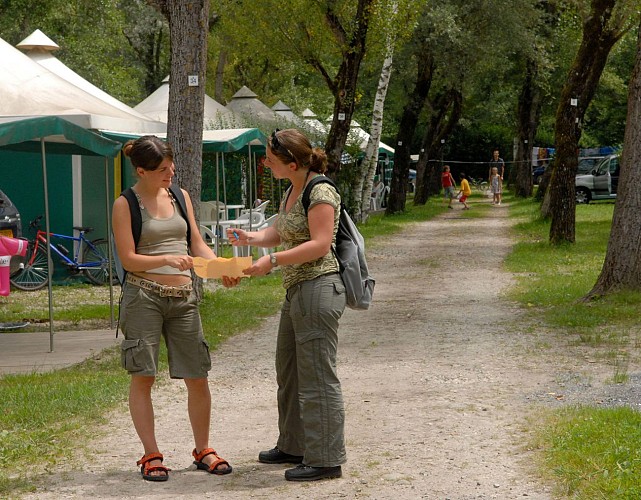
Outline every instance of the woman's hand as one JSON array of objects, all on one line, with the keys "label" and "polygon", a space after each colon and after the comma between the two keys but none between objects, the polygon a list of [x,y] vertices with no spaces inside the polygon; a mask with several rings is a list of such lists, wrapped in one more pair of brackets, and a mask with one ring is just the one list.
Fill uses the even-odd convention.
[{"label": "woman's hand", "polygon": [[248,276],[263,276],[270,272],[273,266],[272,265],[269,256],[263,256],[255,262],[252,266],[248,268],[243,270],[243,273]]},{"label": "woman's hand", "polygon": [[182,271],[190,269],[193,267],[193,258],[189,255],[165,255],[166,261],[166,265],[170,266],[179,270]]},{"label": "woman's hand", "polygon": [[242,278],[238,277],[239,278],[223,276],[222,279],[222,283],[224,287],[229,288],[237,286]]},{"label": "woman's hand", "polygon": [[242,229],[238,228],[230,228],[232,227],[226,229],[227,238],[233,246],[245,246],[250,245],[250,233]]}]

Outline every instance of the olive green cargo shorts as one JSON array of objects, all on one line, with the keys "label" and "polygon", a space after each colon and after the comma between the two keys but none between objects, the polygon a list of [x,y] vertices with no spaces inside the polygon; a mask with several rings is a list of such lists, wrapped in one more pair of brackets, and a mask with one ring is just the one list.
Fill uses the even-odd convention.
[{"label": "olive green cargo shorts", "polygon": [[126,283],[124,289],[120,309],[120,325],[125,337],[121,344],[121,364],[131,375],[152,376],[157,375],[161,334],[164,338],[167,346],[170,378],[206,378],[211,367],[209,348],[204,338],[197,301],[194,292],[187,297],[162,297],[154,292]]}]

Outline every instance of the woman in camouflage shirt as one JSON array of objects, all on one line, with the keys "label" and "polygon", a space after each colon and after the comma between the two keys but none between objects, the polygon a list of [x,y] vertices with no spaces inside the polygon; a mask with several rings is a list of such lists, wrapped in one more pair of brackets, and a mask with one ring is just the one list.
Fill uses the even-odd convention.
[{"label": "woman in camouflage shirt", "polygon": [[336,371],[336,358],[338,342],[338,323],[346,304],[345,289],[340,277],[338,263],[332,252],[332,245],[335,241],[340,212],[340,196],[332,186],[323,182],[313,187],[307,216],[302,203],[302,192],[311,179],[326,172],[327,156],[321,149],[312,147],[308,138],[296,129],[275,130],[268,141],[265,164],[277,179],[288,179],[292,184],[283,197],[276,222],[273,226],[256,232],[228,229],[228,236],[234,245],[250,245],[269,248],[280,246],[282,250],[260,258],[244,273],[250,276],[263,276],[277,266],[281,266],[286,297],[282,308],[277,341],[276,366],[278,387],[279,435],[275,448],[259,453],[259,461],[265,463],[291,463],[300,465],[285,471],[285,479],[293,481],[308,481],[342,476],[341,466],[346,460],[344,433],[344,408],[341,387]]}]

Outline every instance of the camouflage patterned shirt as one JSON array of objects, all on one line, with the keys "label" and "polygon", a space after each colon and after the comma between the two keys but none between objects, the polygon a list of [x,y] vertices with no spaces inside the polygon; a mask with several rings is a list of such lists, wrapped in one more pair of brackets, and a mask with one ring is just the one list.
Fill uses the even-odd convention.
[{"label": "camouflage patterned shirt", "polygon": [[[291,191],[291,186],[285,193],[281,202],[279,213],[275,227],[280,237],[283,249],[288,250],[310,240],[310,234],[307,217],[302,202],[302,192],[288,213],[285,209],[286,201]],[[301,281],[310,280],[322,275],[339,271],[338,263],[331,250],[326,255],[316,260],[300,264],[282,265],[283,287],[287,289]],[[332,186],[326,183],[320,183],[311,189],[309,209],[320,203],[326,203],[334,207],[334,228],[332,244],[334,244],[340,216],[340,196]]]}]

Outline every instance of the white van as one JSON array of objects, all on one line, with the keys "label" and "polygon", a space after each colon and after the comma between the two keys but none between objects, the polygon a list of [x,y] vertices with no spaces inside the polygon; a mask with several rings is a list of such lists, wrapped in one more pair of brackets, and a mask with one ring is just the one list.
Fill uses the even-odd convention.
[{"label": "white van", "polygon": [[575,176],[575,190],[577,203],[588,203],[593,200],[612,199],[616,198],[620,168],[620,160],[619,153],[605,157],[589,174],[579,175]]}]

